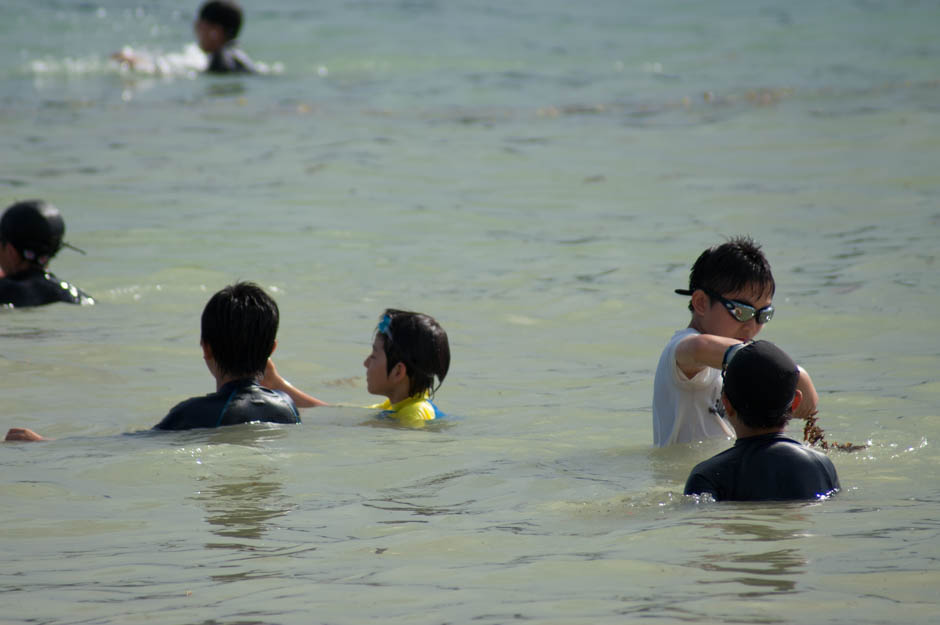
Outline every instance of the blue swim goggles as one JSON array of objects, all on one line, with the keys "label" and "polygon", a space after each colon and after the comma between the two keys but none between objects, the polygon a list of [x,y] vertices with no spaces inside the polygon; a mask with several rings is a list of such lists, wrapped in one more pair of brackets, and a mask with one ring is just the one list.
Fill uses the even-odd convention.
[{"label": "blue swim goggles", "polygon": [[[744,323],[756,317],[756,322],[760,325],[767,323],[773,318],[775,310],[773,305],[758,309],[751,305],[746,303],[734,300],[730,300],[708,289],[702,288],[701,290],[711,297],[721,302],[735,320],[739,322]],[[676,294],[691,296],[694,290],[676,289]]]},{"label": "blue swim goggles", "polygon": [[390,339],[392,338],[390,328],[391,320],[391,316],[385,313],[381,318],[377,327],[377,332],[385,335]]}]

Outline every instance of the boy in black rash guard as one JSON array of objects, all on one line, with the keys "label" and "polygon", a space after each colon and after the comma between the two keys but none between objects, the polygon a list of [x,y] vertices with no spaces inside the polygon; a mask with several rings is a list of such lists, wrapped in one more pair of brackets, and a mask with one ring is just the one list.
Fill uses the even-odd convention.
[{"label": "boy in black rash guard", "polygon": [[207,367],[216,380],[216,392],[202,397],[191,398],[175,406],[163,420],[153,428],[161,430],[177,430],[212,427],[250,422],[300,423],[294,401],[285,393],[263,387],[259,384],[267,362],[275,347],[279,316],[277,304],[259,287],[252,283],[240,282],[222,289],[212,297],[203,311],[201,323],[201,343]]},{"label": "boy in black rash guard", "polygon": [[58,278],[47,269],[49,263],[62,246],[73,248],[62,240],[65,230],[64,222],[57,208],[41,200],[28,200],[14,204],[5,210],[0,221],[0,306],[15,308],[39,306],[56,302],[91,305],[95,303],[93,299],[76,287]]},{"label": "boy in black rash guard", "polygon": [[[268,359],[276,346],[279,312],[276,302],[257,285],[246,282],[238,282],[217,292],[205,306],[201,321],[201,344],[206,365],[216,381],[216,392],[179,402],[153,430],[185,430],[197,428],[208,428],[252,422],[301,423],[294,402],[286,393],[265,388],[259,384]],[[27,428],[10,428],[4,440],[31,442],[50,440]],[[319,406],[324,403],[311,397]]]},{"label": "boy in black rash guard", "polygon": [[210,73],[257,73],[254,65],[244,52],[239,49],[235,40],[240,30],[243,19],[241,7],[232,0],[211,0],[201,6],[194,28],[199,47],[209,56],[209,63],[206,71]]},{"label": "boy in black rash guard", "polygon": [[797,385],[800,375],[799,369],[789,356],[772,343],[765,341],[732,344],[725,357],[726,365],[721,399],[727,415],[737,434],[737,440],[733,447],[697,465],[692,471],[685,486],[685,495],[709,494],[717,501],[794,500],[823,498],[840,489],[835,467],[827,456],[783,435],[786,425],[802,399],[802,394]]}]

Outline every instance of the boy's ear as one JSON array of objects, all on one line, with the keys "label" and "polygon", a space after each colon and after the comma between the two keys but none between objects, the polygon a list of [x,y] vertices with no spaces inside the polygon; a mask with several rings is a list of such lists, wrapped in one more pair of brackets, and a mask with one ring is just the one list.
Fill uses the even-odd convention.
[{"label": "boy's ear", "polygon": [[402,362],[397,362],[393,367],[391,372],[389,376],[393,382],[397,382],[407,377],[407,369],[406,365]]},{"label": "boy's ear", "polygon": [[711,303],[710,298],[702,289],[696,289],[691,296],[691,302],[694,314],[704,315],[707,311]]},{"label": "boy's ear", "polygon": [[790,410],[795,414],[798,407],[801,404],[803,396],[802,392],[798,388],[795,392],[794,397],[791,403]]},{"label": "boy's ear", "polygon": [[200,345],[203,351],[204,359],[208,361],[213,359],[213,356],[211,348],[207,343],[200,341]]},{"label": "boy's ear", "polygon": [[273,342],[273,344],[269,357],[276,351],[277,347],[278,344],[276,338]]},{"label": "boy's ear", "polygon": [[725,409],[725,414],[728,416],[736,416],[736,411],[728,399],[726,394],[722,390],[721,396],[721,400],[723,405]]}]

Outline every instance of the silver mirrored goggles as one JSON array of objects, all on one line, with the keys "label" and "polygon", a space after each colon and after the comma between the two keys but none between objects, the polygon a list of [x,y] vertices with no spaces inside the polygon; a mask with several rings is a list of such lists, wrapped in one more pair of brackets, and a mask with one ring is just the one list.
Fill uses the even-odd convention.
[{"label": "silver mirrored goggles", "polygon": [[[746,303],[728,299],[708,289],[700,289],[708,295],[722,303],[732,317],[737,321],[743,323],[748,321],[756,317],[756,322],[761,325],[765,324],[773,318],[775,310],[773,305],[758,309],[751,305]],[[691,295],[695,290],[676,289],[675,292],[681,295]]]}]

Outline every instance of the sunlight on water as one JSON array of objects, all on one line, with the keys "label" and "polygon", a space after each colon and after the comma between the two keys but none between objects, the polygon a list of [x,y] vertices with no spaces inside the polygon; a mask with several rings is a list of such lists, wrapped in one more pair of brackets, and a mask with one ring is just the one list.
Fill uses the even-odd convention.
[{"label": "sunlight on water", "polygon": [[[5,427],[30,426],[56,441],[0,445],[4,618],[17,622],[175,623],[454,622],[622,623],[626,621],[787,623],[932,622],[940,527],[938,338],[940,195],[936,7],[929,3],[718,2],[707,5],[606,1],[584,6],[561,2],[351,2],[321,5],[289,0],[248,7],[239,45],[268,71],[264,76],[204,76],[205,58],[192,41],[193,3],[167,0],[134,7],[67,0],[0,7],[0,82],[3,206],[27,197],[45,197],[63,210],[69,241],[89,253],[60,252],[52,269],[96,297],[97,306],[0,311]],[[724,504],[681,495],[690,467],[727,447],[725,440],[653,450],[650,406],[654,365],[666,340],[689,320],[685,300],[675,295],[700,250],[739,232],[763,242],[777,281],[776,316],[760,335],[782,346],[811,373],[821,397],[819,423],[830,440],[866,445],[860,452],[830,452],[844,490],[825,502]],[[146,433],[177,401],[213,390],[199,346],[199,314],[211,293],[238,278],[260,282],[281,306],[277,367],[290,381],[338,406],[305,411],[300,427],[246,426],[167,434]],[[451,417],[422,431],[374,426],[363,368],[377,317],[388,306],[434,314],[450,335],[453,365],[435,401]],[[149,59],[133,70],[110,58],[124,48]]]}]

